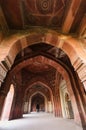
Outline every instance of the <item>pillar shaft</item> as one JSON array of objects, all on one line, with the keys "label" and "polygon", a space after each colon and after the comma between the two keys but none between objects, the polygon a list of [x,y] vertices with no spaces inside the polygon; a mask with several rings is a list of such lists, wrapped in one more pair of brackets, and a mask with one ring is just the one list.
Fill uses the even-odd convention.
[{"label": "pillar shaft", "polygon": [[56,118],[57,117],[61,117],[62,115],[61,102],[60,97],[60,93],[59,88],[61,76],[60,74],[56,72],[56,79],[55,86],[54,99],[55,113]]}]

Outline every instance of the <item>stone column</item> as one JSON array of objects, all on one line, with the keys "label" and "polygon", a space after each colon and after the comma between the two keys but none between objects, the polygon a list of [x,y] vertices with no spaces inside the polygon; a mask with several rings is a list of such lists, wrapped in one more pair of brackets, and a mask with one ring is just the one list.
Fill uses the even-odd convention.
[{"label": "stone column", "polygon": [[7,94],[3,92],[0,92],[0,118],[1,118],[3,110],[4,104],[5,99]]},{"label": "stone column", "polygon": [[0,118],[3,110],[5,99],[9,90],[11,83],[11,78],[9,74],[8,74],[2,85],[0,89]]},{"label": "stone column", "polygon": [[80,116],[82,124],[83,127],[86,128],[86,93],[85,93],[83,85],[80,80],[77,74],[75,74],[75,78],[74,76],[76,84],[76,94],[75,94],[78,107],[78,109]]},{"label": "stone column", "polygon": [[[74,114],[74,119],[76,123],[84,127],[86,127],[86,119],[85,114],[86,116],[85,112],[86,108],[85,110],[86,102],[84,95],[85,96],[83,89],[82,91],[83,88],[80,83],[80,80],[77,76],[75,72],[73,72],[71,76],[70,74],[70,80],[68,83],[67,81],[67,87],[70,94],[71,101]],[[70,81],[71,81],[71,85],[70,82]]]},{"label": "stone column", "polygon": [[55,87],[54,98],[55,112],[55,116],[57,117],[61,117],[62,115],[61,102],[60,97],[60,93],[59,88],[61,76],[58,72],[58,75],[56,71],[56,80]]},{"label": "stone column", "polygon": [[22,117],[23,113],[23,103],[24,91],[22,85],[22,83],[21,78],[22,80],[21,76],[21,72],[18,72],[20,73],[16,73],[18,74],[14,76],[15,90],[14,98],[13,102],[10,116],[10,120],[13,119],[17,119]]},{"label": "stone column", "polygon": [[22,86],[18,86],[18,88],[16,88],[15,93],[14,99],[11,112],[10,116],[10,120],[13,119],[17,119],[22,117],[23,113],[23,97],[24,95],[22,90]]}]

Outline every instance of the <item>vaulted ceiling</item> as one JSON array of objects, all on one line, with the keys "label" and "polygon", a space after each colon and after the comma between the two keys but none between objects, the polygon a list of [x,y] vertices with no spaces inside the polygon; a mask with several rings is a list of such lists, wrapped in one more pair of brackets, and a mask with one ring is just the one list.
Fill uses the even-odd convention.
[{"label": "vaulted ceiling", "polygon": [[[60,49],[50,45],[43,43],[37,43],[39,44],[34,44],[25,48],[26,49],[21,50],[16,57],[13,65],[12,68],[16,68],[15,71],[16,78],[17,76],[19,71],[21,73],[22,79],[22,84],[25,86],[29,86],[30,84],[29,82],[33,83],[33,82],[37,81],[46,82],[51,88],[52,90],[55,86],[56,74],[57,72],[59,76],[60,74],[62,78],[62,75],[58,72],[57,71],[55,68],[47,63],[41,62],[39,58],[39,61],[38,59],[34,60],[34,57],[40,56],[44,56],[57,62],[59,62],[59,64],[61,64],[64,68],[68,67],[69,69],[73,70],[73,68],[69,59],[67,55]],[[18,64],[21,63],[21,69],[16,69],[19,67],[16,67]],[[28,58],[28,64],[24,66],[25,62],[22,61],[26,61]],[[30,59],[32,59],[32,62],[30,62]]]},{"label": "vaulted ceiling", "polygon": [[[35,27],[40,26],[52,28],[64,33],[71,33],[73,34],[84,33],[85,30],[86,32],[86,0],[0,0],[0,7],[1,5],[0,11],[0,15],[2,19],[1,22],[1,27],[2,25],[4,29],[5,27],[12,30],[20,29],[20,30],[29,28],[30,27]],[[83,29],[84,27],[84,31]]]},{"label": "vaulted ceiling", "polygon": [[[31,58],[32,56],[32,58],[39,55],[42,55],[55,60],[60,61],[64,64],[70,67],[69,68],[73,67],[72,66],[68,57],[62,50],[53,46],[43,43],[39,43],[37,44],[36,44],[29,46],[26,48],[20,51],[16,57],[14,64],[14,65],[13,67],[20,62],[23,62],[21,61],[28,59],[26,58]],[[53,69],[53,67],[49,66],[49,65],[34,61],[32,65],[31,63],[28,67],[27,65],[26,69],[28,71],[35,72],[35,73],[39,72],[43,71],[41,72],[49,71]]]}]

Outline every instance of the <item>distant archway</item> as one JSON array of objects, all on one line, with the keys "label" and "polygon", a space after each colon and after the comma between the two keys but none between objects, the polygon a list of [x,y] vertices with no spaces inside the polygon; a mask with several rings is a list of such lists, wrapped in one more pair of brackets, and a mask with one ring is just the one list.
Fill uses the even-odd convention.
[{"label": "distant archway", "polygon": [[36,93],[32,96],[31,101],[31,112],[36,111],[34,112],[45,111],[45,100],[44,96],[40,93]]},{"label": "distant archway", "polygon": [[1,120],[9,120],[10,113],[13,99],[14,95],[14,87],[12,83],[10,87],[10,88],[5,100],[3,109],[2,113]]},{"label": "distant archway", "polygon": [[42,92],[38,91],[34,93],[33,93],[30,98],[29,101],[29,113],[31,109],[31,105],[33,96],[36,96],[34,95],[39,94],[43,96],[45,101],[44,105],[45,105],[44,109],[45,108],[44,110],[42,108],[42,111],[46,111],[47,113],[48,111],[48,99],[47,98]]},{"label": "distant archway", "polygon": [[[40,85],[41,86],[41,85],[44,86],[45,88],[48,89],[49,93],[50,93],[50,99],[51,101],[48,101],[47,96],[45,96],[45,94],[43,92],[40,91],[36,91],[35,93],[32,94],[32,95],[30,95],[30,97],[27,98],[30,99],[29,101],[24,102],[24,107],[25,107],[25,110],[24,113],[27,113],[27,111],[28,111],[28,113],[30,112],[31,109],[31,99],[33,95],[35,95],[36,93],[39,93],[44,96],[43,97],[45,98],[45,110],[46,112],[53,112],[54,109],[54,104],[53,104],[53,94],[52,91],[48,85],[44,80],[42,82],[41,79],[38,80],[38,79],[36,79],[33,81],[33,78],[27,86],[28,86],[27,89],[25,90],[25,94],[24,95],[28,95],[26,94],[30,88],[32,88],[33,86],[35,86],[35,85]],[[24,98],[26,98],[25,96]],[[49,107],[50,104],[50,107]],[[27,110],[28,107],[28,110]],[[33,81],[33,82],[32,81]],[[29,104],[28,103],[29,103]]]},{"label": "distant archway", "polygon": [[44,80],[42,82],[41,79],[36,79],[36,77],[34,81],[32,80],[34,79],[30,80],[34,82],[31,82],[28,84],[27,90],[26,88],[24,96],[25,94],[26,96],[26,92],[33,86],[39,84],[41,86],[42,85],[48,89],[50,93],[52,103],[53,101],[53,94],[51,89],[48,85]]}]

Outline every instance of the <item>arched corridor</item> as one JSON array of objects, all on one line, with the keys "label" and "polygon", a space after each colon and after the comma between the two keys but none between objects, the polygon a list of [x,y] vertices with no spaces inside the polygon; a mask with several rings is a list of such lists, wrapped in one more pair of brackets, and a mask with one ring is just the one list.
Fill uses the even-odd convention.
[{"label": "arched corridor", "polygon": [[[7,124],[10,124],[11,122],[20,121],[26,123],[25,129],[30,128],[27,124],[27,118],[29,123],[31,123],[38,119],[43,120],[49,120],[50,122],[45,121],[54,127],[55,124],[55,129],[62,130],[64,125],[66,122],[65,129],[71,130],[71,128],[75,130],[74,127],[81,130],[81,129],[86,130],[86,14],[86,0],[32,0],[0,0],[0,61],[0,118],[1,122],[2,130],[6,128],[2,124],[4,120],[8,120]],[[38,124],[34,124],[34,126],[38,127]],[[9,125],[6,129],[10,130]],[[14,129],[18,129],[16,125]],[[31,129],[35,129],[31,125]],[[29,119],[32,115],[31,121]],[[55,130],[52,126],[52,130]],[[62,127],[60,124],[63,123]]]},{"label": "arched corridor", "polygon": [[[15,95],[13,101],[12,106],[8,120],[20,118],[22,118],[23,114],[24,113],[28,114],[27,113],[39,111],[45,111],[51,113],[53,113],[55,117],[62,117],[68,119],[74,119],[75,122],[79,125],[83,125],[85,122],[85,117],[84,112],[85,114],[85,108],[84,104],[81,104],[85,102],[84,96],[80,95],[80,97],[78,97],[78,93],[79,93],[77,86],[77,84],[80,90],[81,88],[82,93],[84,93],[84,89],[79,86],[82,85],[76,82],[79,81],[80,83],[80,80],[72,65],[71,64],[70,60],[66,54],[61,50],[50,45],[43,43],[38,43],[26,48],[19,52],[15,59],[14,63],[11,69],[6,78],[6,80],[3,84],[3,85],[4,86],[8,86],[6,90],[5,87],[3,87],[5,91],[9,92],[9,85],[13,83],[15,87]],[[53,52],[53,48],[54,48],[56,52],[57,49],[57,54],[60,53],[60,54],[59,58],[55,57]],[[34,56],[29,57],[27,52],[28,52],[30,48],[31,48],[34,53],[34,55],[33,54],[29,54]],[[24,54],[23,61],[21,54],[23,50]],[[39,110],[36,110],[36,105],[39,105]],[[38,51],[36,50],[36,55],[34,51],[36,48],[39,48]],[[79,103],[78,100],[82,100]],[[42,51],[40,53],[39,49],[40,50]],[[47,48],[46,50],[44,49]],[[3,107],[2,110],[3,112]]]}]

